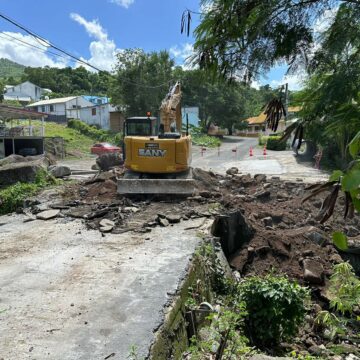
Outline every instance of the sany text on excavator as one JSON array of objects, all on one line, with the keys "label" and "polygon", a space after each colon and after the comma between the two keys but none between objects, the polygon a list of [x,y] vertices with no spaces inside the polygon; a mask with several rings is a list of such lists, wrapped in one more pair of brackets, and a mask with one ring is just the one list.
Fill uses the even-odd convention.
[{"label": "sany text on excavator", "polygon": [[122,194],[174,194],[191,195],[194,190],[194,183],[191,170],[191,137],[188,133],[188,123],[186,133],[182,133],[181,98],[181,87],[179,81],[171,89],[163,101],[160,108],[160,122],[149,114],[145,117],[133,117],[125,119],[124,128],[124,163],[127,170],[122,178],[118,180],[118,192]]}]

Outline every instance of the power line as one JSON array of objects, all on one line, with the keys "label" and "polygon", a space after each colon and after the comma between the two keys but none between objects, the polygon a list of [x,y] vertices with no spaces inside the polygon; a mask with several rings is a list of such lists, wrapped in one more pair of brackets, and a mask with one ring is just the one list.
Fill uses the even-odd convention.
[{"label": "power line", "polygon": [[[22,44],[27,47],[31,47],[37,49],[38,49],[39,52],[52,54],[52,55],[66,59],[68,59],[69,58],[60,54],[49,51],[47,48],[41,48],[35,45],[29,43],[21,39],[19,39],[15,37],[3,32],[4,33],[0,33],[0,35],[3,39],[5,36],[14,40]],[[2,35],[4,36],[1,36]]]},{"label": "power line", "polygon": [[27,33],[37,39],[39,39],[53,48],[65,54],[71,58],[77,61],[98,71],[103,71],[98,68],[83,60],[75,56],[55,45],[41,36],[37,34],[31,30],[13,20],[7,16],[1,13],[0,12],[0,17],[7,21],[26,32]]},{"label": "power line", "polygon": [[[1,13],[0,12],[0,17],[7,21],[26,32],[38,41],[42,45],[39,41],[40,40],[47,45],[52,48],[85,65],[94,69],[98,71],[104,71],[79,58],[64,50],[44,38],[28,28],[7,16]],[[137,83],[131,81],[126,79],[121,79],[125,82],[141,87],[150,89],[154,89],[162,87],[166,85],[168,86],[170,81],[173,81],[173,78],[165,83],[158,85],[154,86],[150,86]],[[13,38],[35,48],[40,49],[45,52],[44,49],[42,49],[19,39]],[[59,54],[53,53],[48,50],[45,50],[53,55],[62,57],[66,58],[64,56]],[[5,35],[11,36],[10,35],[3,33]]]}]

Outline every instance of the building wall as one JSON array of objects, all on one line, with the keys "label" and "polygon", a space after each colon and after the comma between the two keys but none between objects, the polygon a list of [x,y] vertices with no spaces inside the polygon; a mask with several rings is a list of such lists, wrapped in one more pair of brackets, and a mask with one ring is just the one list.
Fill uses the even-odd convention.
[{"label": "building wall", "polygon": [[42,96],[43,92],[42,88],[33,84],[29,82],[26,82],[19,84],[7,90],[6,93],[11,97],[11,93],[15,92],[25,94],[31,97],[32,100],[36,101],[40,100],[41,96]]},{"label": "building wall", "polygon": [[73,109],[67,111],[68,118],[80,119],[82,121],[90,125],[98,125],[103,129],[110,130],[110,112],[116,109],[109,104],[104,105],[94,106],[89,107],[85,107],[77,110]]}]

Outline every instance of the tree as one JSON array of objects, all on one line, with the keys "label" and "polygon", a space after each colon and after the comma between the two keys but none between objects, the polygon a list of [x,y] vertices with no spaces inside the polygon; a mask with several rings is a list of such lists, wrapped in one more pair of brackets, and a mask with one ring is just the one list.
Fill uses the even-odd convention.
[{"label": "tree", "polygon": [[112,102],[124,110],[128,116],[145,116],[146,112],[150,111],[155,115],[159,114],[158,113],[161,102],[174,82],[172,70],[174,62],[166,51],[146,53],[140,49],[127,49],[117,55],[116,74],[110,92]]},{"label": "tree", "polygon": [[[196,54],[193,59],[200,67],[228,78],[240,76],[247,82],[267,71],[279,61],[286,61],[294,70],[299,63],[308,63],[308,55],[311,51],[314,40],[313,25],[328,9],[336,9],[339,2],[335,0],[267,0],[260,1],[254,0],[201,0],[206,10],[202,16],[201,22],[195,31],[196,40],[194,48]],[[360,0],[343,0],[349,6],[356,7],[360,6]]]},{"label": "tree", "polygon": [[4,98],[5,84],[1,78],[0,80],[0,102],[3,102]]},{"label": "tree", "polygon": [[268,86],[261,87],[259,91],[239,81],[233,81],[231,85],[222,80],[210,77],[202,70],[198,69],[188,70],[183,70],[180,66],[174,70],[174,77],[181,80],[183,93],[183,106],[195,106],[199,107],[199,115],[202,122],[202,126],[205,131],[211,122],[214,122],[222,127],[228,128],[230,132],[234,124],[239,130],[243,125],[243,120],[251,116],[258,115],[269,97],[275,92]]},{"label": "tree", "polygon": [[298,99],[304,103],[302,114],[307,124],[307,137],[314,139],[323,146],[326,152],[327,158],[331,158],[334,165],[346,167],[347,162],[351,159],[348,150],[348,145],[360,127],[360,6],[341,4],[330,28],[323,35],[323,41],[309,65],[310,78],[305,89],[301,93]]}]

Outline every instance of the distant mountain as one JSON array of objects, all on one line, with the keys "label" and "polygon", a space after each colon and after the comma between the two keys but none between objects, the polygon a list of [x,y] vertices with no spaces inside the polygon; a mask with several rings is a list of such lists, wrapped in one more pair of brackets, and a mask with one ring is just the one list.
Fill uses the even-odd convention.
[{"label": "distant mountain", "polygon": [[24,71],[25,66],[19,64],[10,60],[1,57],[0,62],[0,78],[5,78],[12,77],[16,79],[17,78],[21,77]]}]

